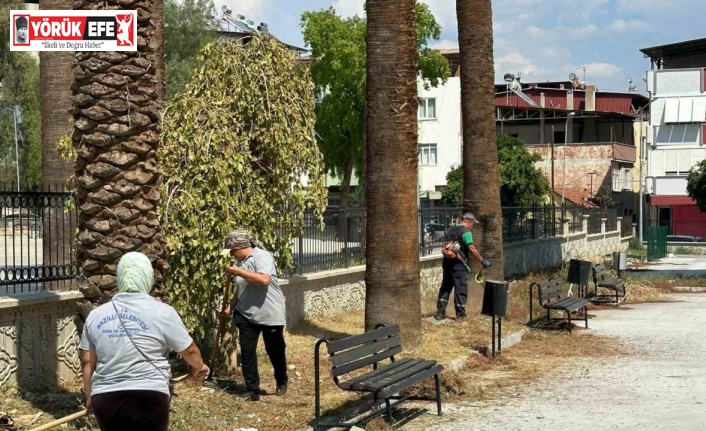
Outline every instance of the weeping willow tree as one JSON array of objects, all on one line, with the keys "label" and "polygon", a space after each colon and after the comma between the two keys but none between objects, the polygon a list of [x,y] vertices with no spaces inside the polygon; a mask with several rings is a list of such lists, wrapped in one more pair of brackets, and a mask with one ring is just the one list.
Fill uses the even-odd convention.
[{"label": "weeping willow tree", "polygon": [[224,280],[225,260],[219,255],[225,235],[236,226],[246,226],[276,255],[280,269],[292,266],[291,239],[302,230],[305,210],[313,208],[320,216],[326,206],[325,167],[315,140],[314,87],[307,71],[296,64],[294,54],[272,37],[254,37],[244,46],[237,40],[223,39],[205,46],[199,57],[200,67],[194,72],[185,92],[178,94],[165,110],[160,154],[160,171],[163,182],[160,218],[168,243],[168,269],[166,278],[171,303],[183,316],[188,327],[202,335],[217,304],[216,298]]}]

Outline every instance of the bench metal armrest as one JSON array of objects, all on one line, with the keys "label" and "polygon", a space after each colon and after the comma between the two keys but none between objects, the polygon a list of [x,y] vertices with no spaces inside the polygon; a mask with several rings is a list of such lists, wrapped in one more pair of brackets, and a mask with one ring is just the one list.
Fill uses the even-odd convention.
[{"label": "bench metal armrest", "polygon": [[315,345],[314,351],[315,361],[315,417],[317,420],[320,416],[320,347],[323,343],[328,345],[331,342],[327,339],[319,339]]}]

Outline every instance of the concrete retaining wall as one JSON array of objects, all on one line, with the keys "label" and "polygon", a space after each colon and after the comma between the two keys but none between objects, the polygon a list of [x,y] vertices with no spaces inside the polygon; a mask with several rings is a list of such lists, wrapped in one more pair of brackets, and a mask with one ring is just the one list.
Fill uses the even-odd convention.
[{"label": "concrete retaining wall", "polygon": [[73,319],[77,315],[76,301],[84,296],[75,290],[71,292],[45,292],[28,294],[11,298],[0,298],[0,387],[10,384],[32,387],[40,383],[56,385],[73,380],[79,372],[79,339]]}]

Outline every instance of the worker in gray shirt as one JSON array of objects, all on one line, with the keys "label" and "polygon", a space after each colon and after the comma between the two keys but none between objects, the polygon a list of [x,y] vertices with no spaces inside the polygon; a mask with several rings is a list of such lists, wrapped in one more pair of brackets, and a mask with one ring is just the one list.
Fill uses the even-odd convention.
[{"label": "worker in gray shirt", "polygon": [[210,369],[203,362],[198,348],[190,336],[180,317],[172,307],[149,296],[154,284],[154,271],[148,256],[138,252],[124,254],[117,265],[117,282],[119,291],[109,303],[104,304],[90,312],[85,323],[80,343],[82,372],[87,409],[94,412],[101,431],[139,430],[144,431],[168,431],[171,370],[167,356],[170,350],[178,352],[191,367],[191,375],[198,380],[208,375]]},{"label": "worker in gray shirt", "polygon": [[225,311],[228,316],[232,313],[235,324],[239,331],[239,339],[243,376],[247,392],[241,396],[246,400],[257,402],[260,398],[260,383],[256,350],[260,334],[262,334],[266,351],[273,366],[276,385],[276,395],[284,395],[287,391],[288,378],[285,350],[286,346],[283,334],[286,312],[284,295],[278,283],[274,257],[245,229],[238,229],[228,234],[224,242],[223,254],[232,256],[240,265],[230,265],[227,269],[227,275],[234,278],[236,292],[229,306]]}]

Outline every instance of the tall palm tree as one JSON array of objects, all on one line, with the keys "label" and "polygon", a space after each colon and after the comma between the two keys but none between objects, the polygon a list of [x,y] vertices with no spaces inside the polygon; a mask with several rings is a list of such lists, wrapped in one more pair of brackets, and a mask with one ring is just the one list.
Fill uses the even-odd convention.
[{"label": "tall palm tree", "polygon": [[[162,42],[158,42],[161,27],[160,8],[156,0],[123,0],[106,2],[110,7],[118,4],[125,10],[138,10],[138,52],[83,52],[76,55],[77,65],[74,71],[74,127],[73,140],[78,154],[76,163],[77,193],[79,211],[77,255],[80,275],[78,279],[79,287],[86,297],[95,302],[111,298],[115,290],[117,261],[125,252],[142,251],[152,260],[159,288],[162,283],[162,272],[165,267],[165,241],[160,229],[156,208],[160,198],[156,151],[159,141],[160,121],[164,87],[159,83]],[[97,4],[89,0],[73,1],[77,9],[90,9]]]},{"label": "tall palm tree", "polygon": [[[74,52],[40,52],[40,84],[42,135],[42,185],[44,190],[53,190],[64,185],[74,173],[74,162],[65,160],[56,152],[59,139],[71,131],[69,110],[72,105],[72,94],[73,74],[72,70],[75,57]],[[73,245],[74,235],[71,228],[75,222],[60,208],[44,209],[43,220],[43,232],[52,233],[43,236],[43,266],[53,266],[71,264],[69,251]],[[39,8],[49,10],[72,10],[72,0],[39,0]],[[51,282],[50,285],[53,289],[58,287],[59,282]]]},{"label": "tall palm tree", "polygon": [[417,346],[421,338],[421,314],[418,242],[414,239],[417,235],[417,212],[416,195],[417,173],[417,59],[415,15],[415,0],[368,0],[366,4],[367,14],[367,113],[365,191],[367,216],[366,237],[366,293],[365,328],[370,330],[378,323],[400,323],[403,341],[407,347]]},{"label": "tall palm tree", "polygon": [[502,215],[500,196],[500,178],[499,174],[494,102],[494,74],[492,10],[491,0],[457,0],[457,9],[461,73],[462,120],[463,132],[464,209],[473,212],[481,224],[474,234],[474,243],[484,257],[490,258],[494,265],[487,271],[487,278],[503,280],[504,275],[503,264]]}]

